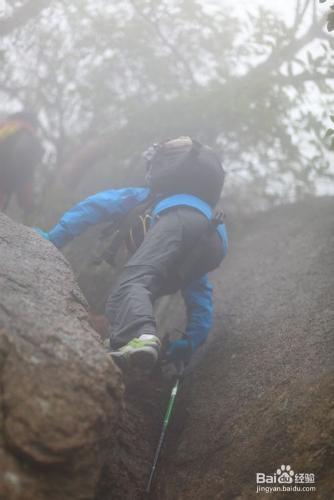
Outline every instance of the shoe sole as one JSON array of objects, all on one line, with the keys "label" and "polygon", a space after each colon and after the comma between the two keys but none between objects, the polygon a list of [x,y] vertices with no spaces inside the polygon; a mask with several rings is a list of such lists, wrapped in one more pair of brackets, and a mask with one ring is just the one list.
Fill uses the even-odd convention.
[{"label": "shoe sole", "polygon": [[142,350],[138,350],[131,353],[129,360],[132,366],[145,370],[148,370],[153,368],[156,362],[156,360],[152,352]]}]

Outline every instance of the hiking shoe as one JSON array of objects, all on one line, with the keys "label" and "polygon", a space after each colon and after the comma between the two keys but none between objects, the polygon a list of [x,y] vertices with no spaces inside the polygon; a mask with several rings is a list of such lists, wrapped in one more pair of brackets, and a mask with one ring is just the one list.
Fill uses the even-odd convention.
[{"label": "hiking shoe", "polygon": [[132,339],[129,343],[117,350],[110,351],[112,358],[120,368],[125,369],[131,366],[135,366],[147,370],[151,370],[157,361],[161,345],[159,338],[153,335],[145,334],[138,338]]}]

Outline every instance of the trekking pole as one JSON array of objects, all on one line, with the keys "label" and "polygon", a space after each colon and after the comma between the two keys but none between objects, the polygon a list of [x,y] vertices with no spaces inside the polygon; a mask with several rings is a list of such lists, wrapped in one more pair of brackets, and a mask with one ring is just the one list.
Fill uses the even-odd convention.
[{"label": "trekking pole", "polygon": [[171,415],[179,388],[183,373],[183,367],[179,370],[175,384],[172,389],[169,401],[163,422],[162,430],[154,458],[149,479],[145,491],[147,499],[150,493],[152,483],[156,469],[162,446],[169,423]]}]

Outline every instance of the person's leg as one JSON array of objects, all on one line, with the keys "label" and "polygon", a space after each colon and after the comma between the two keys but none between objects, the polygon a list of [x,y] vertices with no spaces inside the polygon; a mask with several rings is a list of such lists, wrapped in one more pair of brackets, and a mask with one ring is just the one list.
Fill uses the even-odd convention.
[{"label": "person's leg", "polygon": [[106,314],[112,326],[111,348],[119,348],[134,338],[146,334],[155,335],[156,331],[153,307],[154,302],[163,292],[166,281],[170,274],[170,271],[179,259],[182,252],[182,223],[176,209],[164,215],[160,219],[147,234],[142,244],[126,265],[113,292],[107,300],[106,309]]},{"label": "person's leg", "polygon": [[106,314],[112,326],[112,335],[110,339],[111,348],[118,348],[124,345],[134,338],[146,334],[156,335],[156,326],[153,311],[153,304],[158,293],[160,276],[158,271],[152,267],[144,264],[142,265],[125,267],[121,275],[119,281],[115,289],[108,299],[106,305]]},{"label": "person's leg", "polygon": [[110,341],[113,356],[117,357],[126,358],[144,355],[145,364],[148,358],[156,360],[159,347],[159,341],[156,336],[156,327],[153,309],[153,304],[158,297],[175,292],[183,287],[187,281],[195,279],[198,272],[202,275],[212,268],[209,257],[212,252],[209,236],[207,245],[203,246],[203,254],[185,276],[182,271],[189,257],[200,242],[208,228],[208,222],[203,215],[194,210],[185,208],[177,208],[163,215],[153,228],[149,231],[143,243],[130,260],[121,274],[119,281],[114,291],[109,298],[106,305],[106,314],[112,326],[112,335]]}]

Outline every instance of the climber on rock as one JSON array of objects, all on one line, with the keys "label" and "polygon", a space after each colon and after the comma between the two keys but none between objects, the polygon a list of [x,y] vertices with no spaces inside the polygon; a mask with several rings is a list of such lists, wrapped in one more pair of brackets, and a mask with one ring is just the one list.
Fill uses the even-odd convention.
[{"label": "climber on rock", "polygon": [[38,123],[36,117],[33,113],[26,111],[22,111],[11,115],[2,123],[0,123],[0,211],[6,211],[12,196],[15,194],[19,205],[25,212],[30,212],[34,206],[34,177],[36,167],[41,160],[43,152],[40,142],[36,135]]},{"label": "climber on rock", "polygon": [[108,221],[118,225],[109,260],[113,258],[116,249],[125,241],[132,253],[106,303],[106,314],[112,326],[110,341],[110,353],[116,363],[122,367],[134,365],[150,368],[156,363],[162,344],[157,335],[153,306],[157,299],[181,290],[187,309],[187,325],[183,337],[170,343],[165,353],[166,361],[188,363],[192,355],[206,340],[213,322],[212,287],[206,274],[219,266],[227,251],[227,236],[225,223],[213,213],[222,191],[225,174],[219,157],[212,149],[188,137],[179,138],[151,146],[144,154],[147,164],[146,187],[115,189],[100,192],[84,200],[65,213],[56,226],[47,233],[38,231],[60,249],[73,238],[87,229],[90,225]]}]

